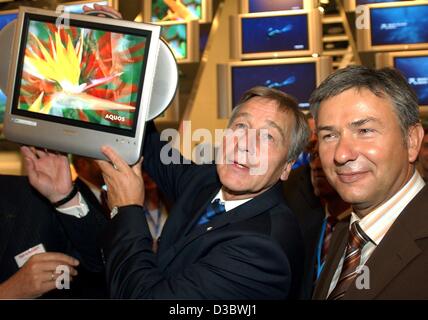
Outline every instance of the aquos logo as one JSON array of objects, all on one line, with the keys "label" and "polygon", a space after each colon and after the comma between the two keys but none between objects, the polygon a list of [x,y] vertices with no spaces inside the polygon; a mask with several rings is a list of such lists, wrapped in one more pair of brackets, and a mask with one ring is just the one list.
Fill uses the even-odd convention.
[{"label": "aquos logo", "polygon": [[105,120],[106,119],[113,121],[123,122],[125,121],[125,117],[117,115],[111,114],[106,114],[105,116]]}]

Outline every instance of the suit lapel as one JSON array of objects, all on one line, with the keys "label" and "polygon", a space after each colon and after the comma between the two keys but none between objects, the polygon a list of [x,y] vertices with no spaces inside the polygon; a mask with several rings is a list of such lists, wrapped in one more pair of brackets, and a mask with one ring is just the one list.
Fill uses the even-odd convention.
[{"label": "suit lapel", "polygon": [[348,237],[349,223],[348,221],[344,221],[337,224],[331,238],[330,246],[329,250],[323,270],[317,283],[314,291],[313,298],[317,300],[321,300],[326,299],[330,286],[331,282],[336,271],[338,265],[344,253],[346,246]]},{"label": "suit lapel", "polygon": [[216,188],[208,188],[208,190],[200,194],[202,197],[202,194],[209,195],[208,200],[206,197],[204,202],[200,198],[195,202],[204,204],[193,217],[191,223],[188,224],[184,233],[185,236],[182,238],[163,255],[161,259],[161,264],[165,267],[169,264],[176,255],[184,247],[201,236],[207,233],[223,227],[229,224],[234,223],[248,219],[268,210],[282,201],[281,185],[277,184],[267,191],[242,205],[215,218],[210,222],[204,225],[198,226],[194,226],[194,225],[202,212],[218,191],[220,186],[216,184]]},{"label": "suit lapel", "polygon": [[428,189],[426,185],[422,190],[403,211],[399,216],[385,236],[373,252],[366,264],[370,273],[370,289],[364,290],[359,290],[354,287],[345,295],[344,299],[373,299],[415,258],[422,253],[415,240],[428,237],[428,219],[426,205],[428,197]]}]

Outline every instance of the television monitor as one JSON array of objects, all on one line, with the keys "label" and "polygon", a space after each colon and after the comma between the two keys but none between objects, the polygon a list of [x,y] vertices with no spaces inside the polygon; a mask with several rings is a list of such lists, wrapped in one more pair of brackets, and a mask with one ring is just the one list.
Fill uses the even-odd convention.
[{"label": "television monitor", "polygon": [[379,3],[397,2],[402,1],[410,1],[408,0],[343,0],[345,11],[350,12],[355,11],[356,7],[361,5],[365,5]]},{"label": "television monitor", "polygon": [[367,6],[368,12],[367,16],[369,28],[361,28],[357,29],[357,42],[359,51],[393,51],[428,48],[428,1],[404,1],[406,2],[385,3],[375,4]]},{"label": "television monitor", "polygon": [[400,52],[380,53],[376,54],[376,68],[393,67],[400,71],[417,94],[420,107],[428,107],[428,50],[423,50],[421,51],[406,51]]},{"label": "television monitor", "polygon": [[316,10],[298,10],[275,12],[243,14],[231,16],[231,57],[239,60],[254,59],[308,56],[322,53],[322,28],[320,12],[317,8]]},{"label": "television monitor", "polygon": [[102,5],[106,6],[107,5],[116,9],[118,9],[118,5],[117,0],[106,0],[104,1],[76,1],[61,3],[62,4],[59,4],[64,6],[64,11],[66,12],[79,14],[84,12],[83,10],[83,6],[87,6],[93,8],[94,4]]},{"label": "television monitor", "polygon": [[300,10],[304,9],[309,10],[317,7],[319,0],[265,0],[240,0],[240,13],[249,13],[266,12],[273,11],[296,10]]},{"label": "television monitor", "polygon": [[[0,11],[0,31],[8,24],[16,19],[18,14],[18,10],[8,10],[6,11]],[[4,92],[0,89],[0,127],[3,122],[6,105],[6,102],[7,98]]]},{"label": "television monitor", "polygon": [[202,23],[211,22],[213,13],[212,14],[213,7],[212,0],[145,0],[143,10],[145,23],[146,22],[174,21],[179,20],[197,20]]},{"label": "television monitor", "polygon": [[161,26],[161,36],[170,47],[178,63],[182,63],[195,62],[199,61],[199,21],[191,20],[189,21],[175,21],[157,22],[156,24]]},{"label": "television monitor", "polygon": [[220,118],[228,118],[232,110],[237,104],[245,91],[255,86],[265,86],[278,89],[292,95],[298,99],[299,105],[302,109],[308,109],[309,105],[309,98],[314,89],[332,72],[332,62],[331,57],[307,57],[303,58],[271,59],[262,60],[242,61],[232,62],[218,65],[218,109]]},{"label": "television monitor", "polygon": [[105,158],[100,151],[101,145],[110,145],[129,163],[134,163],[139,159],[146,118],[148,111],[159,47],[160,27],[158,26],[128,21],[75,14],[70,14],[69,28],[55,24],[60,13],[33,8],[20,7],[12,55],[13,59],[9,70],[8,99],[5,116],[4,131],[6,138],[12,141],[65,152],[98,158]]}]

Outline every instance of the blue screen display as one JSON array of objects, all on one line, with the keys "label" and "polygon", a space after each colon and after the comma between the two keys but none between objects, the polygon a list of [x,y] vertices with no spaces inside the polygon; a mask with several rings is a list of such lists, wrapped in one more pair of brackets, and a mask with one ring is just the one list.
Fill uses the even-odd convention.
[{"label": "blue screen display", "polygon": [[8,14],[0,15],[0,30],[4,28],[4,26],[5,26],[17,18],[17,13],[10,13],[12,14]]},{"label": "blue screen display", "polygon": [[260,12],[272,11],[289,10],[303,9],[304,7],[303,0],[290,0],[286,1],[282,0],[248,0],[248,5],[249,13]]},{"label": "blue screen display", "polygon": [[257,53],[281,51],[302,50],[308,50],[308,18],[306,14],[301,15],[277,16],[268,17],[246,18],[242,18],[242,53]]},{"label": "blue screen display", "polygon": [[411,57],[398,57],[394,59],[394,65],[396,69],[400,71],[417,94],[420,105],[428,105],[428,54],[427,56]]},{"label": "blue screen display", "polygon": [[428,42],[428,5],[421,5],[417,6],[410,6],[387,8],[374,8],[370,10],[371,14],[371,29],[372,45],[415,44]]},{"label": "blue screen display", "polygon": [[395,2],[402,1],[406,1],[404,0],[356,0],[356,5],[362,5],[378,3]]},{"label": "blue screen display", "polygon": [[316,87],[316,62],[308,62],[306,63],[269,65],[251,66],[240,66],[232,67],[232,100],[233,106],[236,106],[245,91],[255,86],[266,86],[280,90],[297,98],[300,107],[305,108],[309,107],[308,101],[311,94]]},{"label": "blue screen display", "polygon": [[[12,13],[8,14],[0,15],[0,30],[2,29],[8,24],[17,18],[17,13]],[[4,93],[0,89],[0,123],[2,123],[4,119],[4,114],[6,106],[6,97]]]}]

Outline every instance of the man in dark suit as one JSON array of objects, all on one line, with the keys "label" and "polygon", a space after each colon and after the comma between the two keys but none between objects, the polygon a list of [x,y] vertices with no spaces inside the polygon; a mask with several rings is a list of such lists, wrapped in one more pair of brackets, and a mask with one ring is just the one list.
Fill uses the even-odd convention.
[{"label": "man in dark suit", "polygon": [[[91,270],[100,270],[102,265],[96,245],[96,240],[94,236],[92,238],[84,237],[82,232],[84,225],[81,220],[77,225],[74,219],[56,211],[48,201],[31,187],[26,177],[0,175],[0,238],[0,298],[16,299],[23,298],[34,298],[42,296],[46,298],[72,298],[95,297],[85,290],[93,283],[85,275]],[[58,284],[56,280],[60,275],[57,271],[58,265],[68,267],[73,280],[70,284],[70,289],[56,290]],[[31,248],[40,248],[44,248],[39,254],[31,256],[25,263],[14,258]],[[90,225],[95,226],[97,221],[86,221]],[[86,218],[92,220],[96,215]],[[19,269],[18,263],[24,263]],[[93,235],[95,227],[91,227]]]},{"label": "man in dark suit", "polygon": [[[153,130],[147,129],[144,153],[144,168],[155,181],[165,195],[169,196],[174,204],[160,238],[157,255],[153,252],[151,244],[152,238],[143,212],[144,186],[140,166],[129,167],[111,148],[106,147],[102,150],[112,163],[99,161],[108,189],[108,198],[114,216],[100,240],[106,263],[106,270],[112,298],[210,299],[283,299],[297,297],[303,260],[303,250],[300,230],[295,217],[283,201],[279,180],[286,179],[293,163],[307,142],[307,124],[294,99],[277,90],[259,87],[246,93],[230,119],[229,132],[235,134],[219,151],[217,164],[201,165],[183,164],[183,159],[177,152],[160,141],[160,136]],[[165,163],[164,156],[173,153],[181,164]],[[25,154],[28,158],[37,163],[32,154]],[[46,195],[53,199],[55,192]],[[252,131],[254,139],[248,139]]]},{"label": "man in dark suit", "polygon": [[397,71],[390,69],[374,70],[361,66],[352,66],[332,74],[316,89],[311,98],[311,111],[316,120],[319,142],[319,152],[323,168],[331,185],[335,188],[344,200],[352,204],[353,211],[350,223],[339,223],[333,233],[325,267],[314,293],[314,299],[428,299],[428,272],[428,219],[427,212],[428,190],[423,180],[414,167],[424,134],[419,119],[417,97],[406,81]]}]

